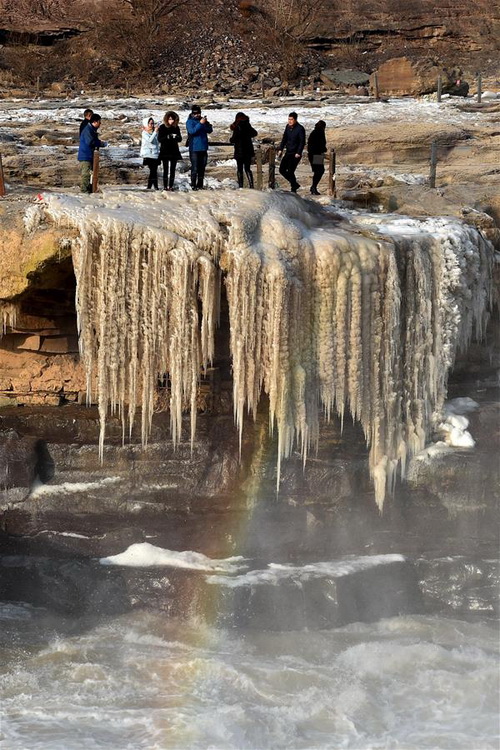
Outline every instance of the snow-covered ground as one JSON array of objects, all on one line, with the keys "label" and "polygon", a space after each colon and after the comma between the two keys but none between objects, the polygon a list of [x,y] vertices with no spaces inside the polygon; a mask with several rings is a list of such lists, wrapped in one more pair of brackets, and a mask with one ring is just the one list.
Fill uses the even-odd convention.
[{"label": "snow-covered ground", "polygon": [[[300,121],[309,129],[319,119],[325,119],[329,128],[336,128],[373,123],[418,122],[443,123],[461,126],[479,124],[482,116],[479,111],[465,112],[460,109],[464,103],[474,99],[453,98],[445,99],[441,104],[426,98],[394,98],[387,102],[355,99],[351,100],[342,99],[337,103],[294,103],[293,99],[270,105],[260,105],[259,100],[230,100],[226,103],[207,106],[206,111],[215,128],[226,131],[238,111],[247,109],[254,125],[268,127],[286,123],[287,116],[290,110],[297,109]],[[54,125],[76,123],[80,121],[83,109],[90,105],[102,115],[104,125],[106,120],[130,121],[131,126],[139,126],[143,118],[150,114],[159,122],[168,108],[178,112],[182,123],[188,116],[190,109],[189,103],[168,98],[156,99],[123,98],[111,99],[101,99],[90,96],[66,101],[40,100],[29,104],[24,100],[12,100],[3,103],[3,110],[0,114],[0,125],[15,122],[30,124],[51,119]]]}]

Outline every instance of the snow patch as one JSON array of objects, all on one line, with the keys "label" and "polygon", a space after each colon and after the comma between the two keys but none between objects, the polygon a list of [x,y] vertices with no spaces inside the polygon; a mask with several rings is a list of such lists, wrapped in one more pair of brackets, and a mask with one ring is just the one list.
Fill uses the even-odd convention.
[{"label": "snow patch", "polygon": [[34,483],[33,487],[30,493],[30,497],[34,499],[51,495],[60,495],[80,493],[103,488],[107,486],[121,483],[123,480],[119,477],[110,477],[92,482],[67,482],[59,484],[43,484],[39,482]]},{"label": "snow patch", "polygon": [[189,551],[178,552],[165,549],[144,542],[132,544],[122,553],[102,558],[98,561],[103,565],[115,565],[129,567],[156,567],[161,566],[210,572],[217,572],[234,573],[242,569],[244,558],[239,556],[222,559],[212,559],[200,553]]}]

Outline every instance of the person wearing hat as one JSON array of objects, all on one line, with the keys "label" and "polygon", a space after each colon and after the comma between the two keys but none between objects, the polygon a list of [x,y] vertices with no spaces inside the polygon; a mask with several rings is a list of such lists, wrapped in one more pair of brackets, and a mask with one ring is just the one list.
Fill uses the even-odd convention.
[{"label": "person wearing hat", "polygon": [[213,128],[205,116],[202,116],[201,109],[198,105],[193,105],[189,116],[186,123],[186,127],[188,135],[188,142],[191,165],[191,186],[193,190],[203,189],[204,178],[208,155],[208,134],[212,133]]},{"label": "person wearing hat", "polygon": [[159,145],[157,129],[155,127],[153,118],[149,116],[143,119],[143,128],[141,136],[141,140],[140,155],[143,159],[143,165],[149,167],[149,172],[147,185],[147,189],[153,188],[158,191],[158,180],[159,150]]}]

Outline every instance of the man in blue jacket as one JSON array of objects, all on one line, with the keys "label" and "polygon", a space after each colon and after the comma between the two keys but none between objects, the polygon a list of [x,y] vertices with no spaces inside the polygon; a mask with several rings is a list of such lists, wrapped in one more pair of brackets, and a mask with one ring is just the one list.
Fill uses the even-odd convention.
[{"label": "man in blue jacket", "polygon": [[291,112],[288,117],[288,123],[285,129],[279,149],[278,156],[285,152],[281,161],[279,169],[280,173],[291,185],[291,191],[296,193],[300,186],[295,177],[295,171],[300,161],[305,144],[305,130],[303,126],[298,123],[298,117],[296,112]]},{"label": "man in blue jacket", "polygon": [[191,164],[191,186],[193,190],[203,189],[203,184],[208,155],[208,134],[212,133],[213,128],[205,116],[202,116],[201,109],[198,105],[193,105],[189,116],[186,123],[186,127],[188,135],[188,141]]},{"label": "man in blue jacket", "polygon": [[91,175],[95,150],[107,146],[106,142],[102,141],[98,138],[97,131],[101,124],[101,116],[93,112],[88,125],[83,128],[81,133],[77,160],[81,163],[81,192],[88,193],[92,193]]}]

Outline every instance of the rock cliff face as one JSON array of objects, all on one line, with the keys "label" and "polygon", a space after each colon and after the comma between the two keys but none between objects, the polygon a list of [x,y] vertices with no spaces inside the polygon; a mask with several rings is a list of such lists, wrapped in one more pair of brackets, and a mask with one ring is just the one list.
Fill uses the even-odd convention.
[{"label": "rock cliff face", "polygon": [[53,226],[38,227],[35,232],[29,224],[30,212],[21,212],[17,200],[0,204],[0,219],[3,230],[0,239],[0,301],[0,341],[0,405],[10,404],[39,403],[57,405],[66,399],[77,400],[79,392],[84,392],[86,380],[79,359],[74,300],[75,282],[68,236]]},{"label": "rock cliff face", "polygon": [[435,60],[449,68],[462,69],[465,74],[470,76],[480,69],[498,74],[498,52],[500,48],[500,15],[497,4],[480,1],[469,3],[457,3],[450,0],[437,4],[431,0],[406,0],[402,2],[382,1],[378,2],[342,3],[337,0],[324,0],[324,10],[319,14],[309,41],[310,45],[336,60],[351,61],[357,65],[363,60],[374,69],[386,60],[404,55],[412,60]]}]

